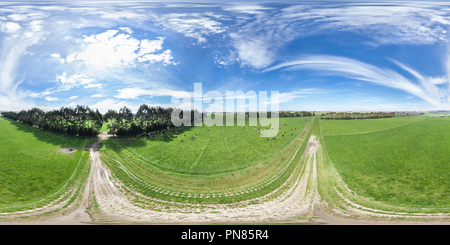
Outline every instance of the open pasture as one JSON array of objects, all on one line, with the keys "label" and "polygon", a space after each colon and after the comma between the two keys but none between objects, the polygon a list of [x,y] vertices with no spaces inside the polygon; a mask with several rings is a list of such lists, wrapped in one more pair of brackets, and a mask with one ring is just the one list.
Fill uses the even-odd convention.
[{"label": "open pasture", "polygon": [[[109,144],[115,143],[125,147],[129,150],[147,159],[149,164],[154,164],[167,168],[190,171],[226,171],[237,168],[249,166],[255,161],[269,156],[284,146],[298,134],[312,117],[301,117],[299,118],[280,118],[280,125],[279,134],[275,137],[266,138],[261,136],[261,130],[271,130],[259,125],[255,126],[246,126],[220,126],[184,127],[183,131],[175,130],[168,132],[154,134],[151,139],[146,138],[126,137],[106,140],[103,145],[107,148]],[[115,150],[121,150],[116,147]],[[112,146],[108,149],[113,149]]]},{"label": "open pasture", "polygon": [[393,128],[423,120],[424,118],[420,116],[411,116],[407,117],[384,118],[372,119],[366,119],[344,120],[321,120],[322,133],[325,135],[330,135],[353,134],[362,133],[375,131]]},{"label": "open pasture", "polygon": [[[0,140],[1,144],[0,151],[0,208],[12,205],[18,205],[35,201],[48,197],[58,191],[70,178],[80,160],[85,161],[89,158],[89,152],[82,153],[82,148],[84,144],[88,145],[96,140],[86,140],[81,138],[53,133],[28,126],[4,117],[0,117]],[[66,148],[73,148],[72,153],[65,153],[60,150]]]},{"label": "open pasture", "polygon": [[[337,136],[324,136],[327,151],[332,162],[344,181],[352,191],[359,195],[372,200],[388,204],[407,207],[431,207],[442,208],[450,206],[450,156],[450,121],[437,118],[430,118],[403,126],[373,133]],[[372,120],[360,120],[370,125]],[[371,119],[376,122],[381,119]]]},{"label": "open pasture", "polygon": [[[179,202],[208,203],[227,203],[245,200],[261,196],[276,190],[289,178],[294,170],[300,171],[299,163],[307,144],[305,140],[310,136],[309,124],[310,118],[291,118],[291,120],[280,119],[281,129],[286,129],[289,124],[295,122],[302,124],[301,129],[289,139],[285,139],[285,144],[275,150],[269,149],[270,144],[266,142],[267,151],[272,150],[273,153],[261,158],[254,159],[248,166],[244,161],[238,168],[228,169],[223,169],[219,166],[212,170],[182,170],[156,164],[148,161],[133,150],[116,140],[128,139],[124,137],[105,140],[100,149],[101,153],[101,159],[113,172],[112,178],[117,178],[128,187],[146,196]],[[234,134],[223,134],[220,127],[207,127],[188,127],[182,134],[186,134],[203,131],[210,132],[217,131],[225,140]],[[137,140],[132,147],[145,146],[143,143],[156,139]],[[246,131],[238,137],[245,137],[249,134],[254,134],[255,127],[251,127],[250,131]],[[164,145],[170,142],[160,139],[158,143]],[[221,158],[216,158],[214,164],[221,163]],[[199,166],[206,165],[208,161],[201,161]],[[257,138],[265,142],[266,138],[261,138],[258,133]],[[177,140],[170,143],[183,144]],[[234,128],[240,129],[245,130],[242,126]],[[245,141],[240,142],[242,148]],[[234,127],[227,127],[228,130]],[[133,191],[128,194],[133,195]]]}]

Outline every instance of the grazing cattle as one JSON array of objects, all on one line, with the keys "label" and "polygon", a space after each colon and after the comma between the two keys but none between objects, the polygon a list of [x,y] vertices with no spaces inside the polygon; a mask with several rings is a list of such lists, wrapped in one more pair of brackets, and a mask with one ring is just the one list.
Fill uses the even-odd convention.
[{"label": "grazing cattle", "polygon": [[185,142],[182,140],[180,140],[180,142]]},{"label": "grazing cattle", "polygon": [[284,137],[284,133],[282,136]]},{"label": "grazing cattle", "polygon": [[186,134],[183,135],[186,136]]},{"label": "grazing cattle", "polygon": [[272,138],[274,140],[277,138]]}]

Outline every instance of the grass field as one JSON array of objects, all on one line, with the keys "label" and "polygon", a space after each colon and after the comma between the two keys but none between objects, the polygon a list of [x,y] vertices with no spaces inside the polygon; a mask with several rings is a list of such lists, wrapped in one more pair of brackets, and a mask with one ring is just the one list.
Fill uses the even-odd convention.
[{"label": "grass field", "polygon": [[412,116],[410,117],[382,118],[376,119],[345,120],[322,120],[321,123],[322,131],[324,135],[329,135],[352,134],[361,133],[374,131],[387,129],[400,126],[411,123],[419,121],[425,118],[418,116]]},{"label": "grass field", "polygon": [[[450,120],[435,118],[430,118],[403,126],[373,133],[337,136],[324,136],[327,151],[334,165],[349,188],[359,195],[370,199],[388,204],[409,207],[446,207],[450,206],[450,163]],[[340,125],[334,124],[334,132],[340,133],[344,132],[348,133],[350,126],[345,125],[345,121],[339,121]],[[380,119],[360,120],[361,124],[366,123],[370,129],[374,129],[374,124],[378,123]],[[386,120],[400,120],[409,121],[406,118]],[[350,124],[354,121],[346,121]],[[324,120],[322,125],[326,125]]]},{"label": "grass field", "polygon": [[[196,133],[201,140],[203,152],[195,151],[200,146],[193,141],[182,143],[178,140],[166,141],[161,137],[149,140],[130,138],[109,139],[104,141],[101,148],[101,159],[113,172],[114,177],[118,178],[129,187],[147,196],[178,202],[207,203],[229,203],[262,196],[280,187],[297,167],[299,161],[306,146],[305,139],[309,138],[310,130],[303,130],[311,118],[281,118],[280,122],[282,133],[287,132],[291,125],[298,130],[290,137],[278,135],[272,143],[261,137],[254,127],[213,127],[192,127],[182,133],[183,137],[188,138]],[[158,151],[165,151],[156,156],[165,156],[169,159],[177,159],[180,150],[175,147],[185,146],[187,151],[194,151],[197,155],[186,155],[198,161],[195,169],[176,170],[172,162],[162,159],[164,167],[150,162],[140,154],[150,156]],[[204,157],[213,155],[205,151],[218,151],[229,148],[228,156]],[[247,158],[237,159],[257,149],[265,156],[248,154]],[[179,161],[179,166],[186,168],[190,166],[188,162]],[[199,195],[208,196],[210,198],[199,198]],[[124,141],[123,145],[116,140]],[[224,161],[225,157],[231,162]],[[297,140],[299,136],[304,140]],[[231,139],[236,137],[242,140]],[[251,138],[245,140],[241,138]]]},{"label": "grass field", "polygon": [[[149,162],[167,168],[191,171],[222,171],[241,167],[250,164],[254,161],[269,156],[282,147],[296,135],[307,123],[312,117],[303,117],[299,118],[280,118],[280,126],[279,133],[274,140],[272,136],[269,140],[260,136],[260,132],[254,129],[265,129],[261,126],[239,126],[225,127],[226,126],[199,127],[188,127],[180,133],[171,135],[169,139],[165,141],[165,137],[157,133],[155,138],[147,139],[132,137],[119,138],[106,140],[102,149],[112,149],[110,144],[119,144],[125,147],[141,156]],[[115,146],[114,151],[121,150]],[[192,141],[190,137],[196,137]]]},{"label": "grass field", "polygon": [[[50,196],[59,190],[68,180],[74,171],[80,159],[85,162],[89,157],[89,152],[82,153],[82,148],[85,143],[85,139],[72,136],[67,136],[53,133],[25,125],[0,116],[0,140],[1,144],[0,151],[0,207],[15,204],[21,204],[35,201]],[[63,148],[70,148],[68,147],[77,149],[74,153],[63,153],[59,151]],[[86,146],[94,141],[95,140],[87,140]]]}]

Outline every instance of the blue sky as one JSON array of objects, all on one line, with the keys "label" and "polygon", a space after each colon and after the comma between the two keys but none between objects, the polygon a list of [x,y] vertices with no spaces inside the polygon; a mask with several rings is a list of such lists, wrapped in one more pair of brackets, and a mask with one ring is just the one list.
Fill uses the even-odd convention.
[{"label": "blue sky", "polygon": [[450,4],[443,2],[403,2],[373,3],[365,2],[281,3],[261,2],[233,3],[216,1],[207,3],[110,2],[106,1],[86,2],[57,2],[0,2],[0,110],[20,110],[38,107],[46,111],[66,106],[87,105],[102,112],[126,106],[135,112],[141,104],[168,107],[177,107],[171,101],[171,95],[178,91],[194,92],[194,83],[202,83],[203,92],[218,91],[225,96],[225,91],[280,91],[280,110],[337,111],[381,111],[450,109],[450,48],[449,44]]}]

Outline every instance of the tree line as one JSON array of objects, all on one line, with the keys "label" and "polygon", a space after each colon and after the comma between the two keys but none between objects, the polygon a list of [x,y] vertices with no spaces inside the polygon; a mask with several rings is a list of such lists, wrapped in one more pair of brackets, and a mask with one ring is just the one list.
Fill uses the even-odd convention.
[{"label": "tree line", "polygon": [[[295,111],[291,112],[287,111],[282,111],[278,112],[278,118],[291,117],[308,117],[315,116],[315,114],[314,112],[304,111]],[[248,116],[252,113],[256,114],[257,119],[258,118],[260,117],[260,113],[258,112],[246,112],[247,117]],[[266,114],[267,118],[271,118],[271,111],[268,111]]]},{"label": "tree line", "polygon": [[[107,127],[110,133],[121,136],[130,135],[136,135],[175,127],[172,122],[172,113],[175,109],[179,115],[180,119],[186,115],[190,116],[191,125],[203,118],[203,114],[195,110],[185,110],[169,108],[153,107],[143,104],[139,108],[135,115],[130,108],[122,107],[118,111],[110,109],[103,115],[97,110],[91,110],[88,106],[78,105],[74,108],[70,107],[64,107],[46,112],[38,108],[33,108],[29,110],[22,110],[19,112],[1,112],[2,115],[9,118],[34,127],[55,132],[69,135],[90,136],[95,136],[101,133],[101,129],[104,123],[107,123]],[[279,117],[297,117],[314,116],[314,113],[302,111],[296,112],[279,112]],[[271,113],[269,110],[266,117],[271,118]],[[260,114],[256,112],[258,119]],[[247,111],[246,115],[252,114]]]},{"label": "tree line", "polygon": [[58,110],[54,110],[45,112],[38,108],[33,108],[29,110],[22,110],[19,112],[2,112],[1,114],[4,116],[22,123],[42,129],[51,131],[70,135],[91,136],[98,135],[99,132],[103,124],[102,114],[98,110],[94,111],[88,107],[79,105],[74,108],[68,107],[63,107]]},{"label": "tree line", "polygon": [[[108,123],[108,129],[112,134],[121,136],[128,135],[136,135],[142,133],[170,128],[174,126],[171,121],[171,116],[173,108],[150,107],[145,105],[141,105],[137,113],[133,114],[131,108],[123,107],[118,111],[110,109],[103,115],[97,110],[94,111],[87,106],[78,105],[74,108],[70,107],[63,107],[59,109],[45,112],[38,108],[33,108],[29,110],[22,110],[19,112],[1,112],[2,115],[13,120],[42,129],[69,135],[90,136],[95,136],[99,134],[104,123]],[[191,112],[191,123],[204,116],[196,110],[187,111],[180,112],[180,117]]]},{"label": "tree line", "polygon": [[384,118],[390,118],[395,117],[395,112],[352,112],[354,113],[348,112],[329,112],[325,114],[321,114],[321,119],[332,120],[344,120],[361,119],[365,119]]}]

